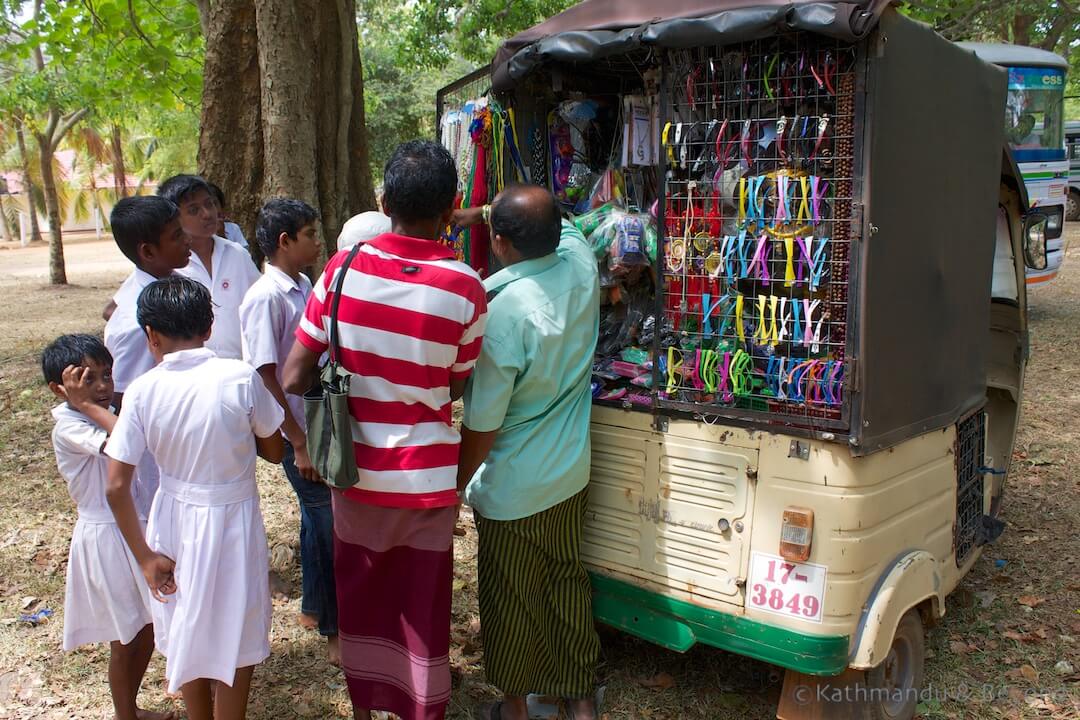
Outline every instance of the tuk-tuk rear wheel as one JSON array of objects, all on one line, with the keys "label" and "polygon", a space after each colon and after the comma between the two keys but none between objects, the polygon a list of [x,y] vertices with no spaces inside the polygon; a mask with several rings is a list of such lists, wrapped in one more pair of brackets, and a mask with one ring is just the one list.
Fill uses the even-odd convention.
[{"label": "tuk-tuk rear wheel", "polygon": [[866,682],[871,700],[868,705],[868,720],[911,720],[915,714],[923,681],[925,657],[925,635],[921,617],[916,609],[911,609],[903,616],[898,625],[887,657],[881,664],[866,672]]}]

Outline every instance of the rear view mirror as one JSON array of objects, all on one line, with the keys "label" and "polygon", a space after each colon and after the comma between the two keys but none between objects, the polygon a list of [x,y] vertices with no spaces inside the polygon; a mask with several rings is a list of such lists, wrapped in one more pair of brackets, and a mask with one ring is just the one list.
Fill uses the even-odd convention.
[{"label": "rear view mirror", "polygon": [[1025,265],[1034,270],[1044,270],[1047,266],[1047,255],[1046,232],[1048,219],[1045,214],[1033,211],[1028,213],[1024,218],[1023,251]]}]

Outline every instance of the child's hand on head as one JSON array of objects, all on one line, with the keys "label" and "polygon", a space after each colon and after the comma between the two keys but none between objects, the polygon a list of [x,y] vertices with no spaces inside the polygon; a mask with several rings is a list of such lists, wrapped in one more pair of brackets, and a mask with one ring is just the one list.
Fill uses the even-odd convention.
[{"label": "child's hand on head", "polygon": [[175,594],[177,588],[173,572],[175,565],[173,560],[159,553],[154,553],[140,565],[154,599],[163,603],[167,602],[163,596]]},{"label": "child's hand on head", "polygon": [[79,408],[96,403],[97,399],[90,368],[82,366],[69,365],[62,371],[62,393],[72,407]]}]

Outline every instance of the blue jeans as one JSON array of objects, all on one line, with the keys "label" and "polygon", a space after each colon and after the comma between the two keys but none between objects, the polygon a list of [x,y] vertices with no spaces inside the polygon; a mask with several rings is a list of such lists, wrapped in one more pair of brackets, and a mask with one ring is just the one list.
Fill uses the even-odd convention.
[{"label": "blue jeans", "polygon": [[338,635],[338,616],[333,561],[333,519],[330,488],[324,484],[310,481],[301,476],[296,466],[293,447],[286,441],[282,467],[298,498],[300,509],[300,553],[302,576],[302,598],[301,609],[304,614],[318,617],[320,634],[325,636]]}]

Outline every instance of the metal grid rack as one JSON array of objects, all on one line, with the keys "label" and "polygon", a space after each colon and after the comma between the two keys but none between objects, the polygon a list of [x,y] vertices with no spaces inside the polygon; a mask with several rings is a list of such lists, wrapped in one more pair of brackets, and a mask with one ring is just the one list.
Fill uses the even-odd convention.
[{"label": "metal grid rack", "polygon": [[436,133],[442,144],[451,152],[459,171],[459,190],[464,190],[466,174],[471,165],[474,150],[469,131],[473,118],[473,109],[477,100],[485,99],[491,88],[489,67],[485,66],[439,90],[436,96]]},{"label": "metal grid rack", "polygon": [[984,465],[986,416],[985,412],[979,412],[957,424],[957,434],[955,452],[957,487],[954,535],[955,558],[958,568],[966,561],[975,547],[981,544],[984,494]]},{"label": "metal grid rack", "polygon": [[664,241],[656,272],[664,278],[656,312],[666,320],[654,378],[659,406],[707,415],[783,416],[782,422],[818,428],[844,428],[850,243],[858,229],[853,216],[856,47],[801,32],[760,41],[672,53],[661,94],[666,115],[662,140],[666,179],[660,218]]}]

